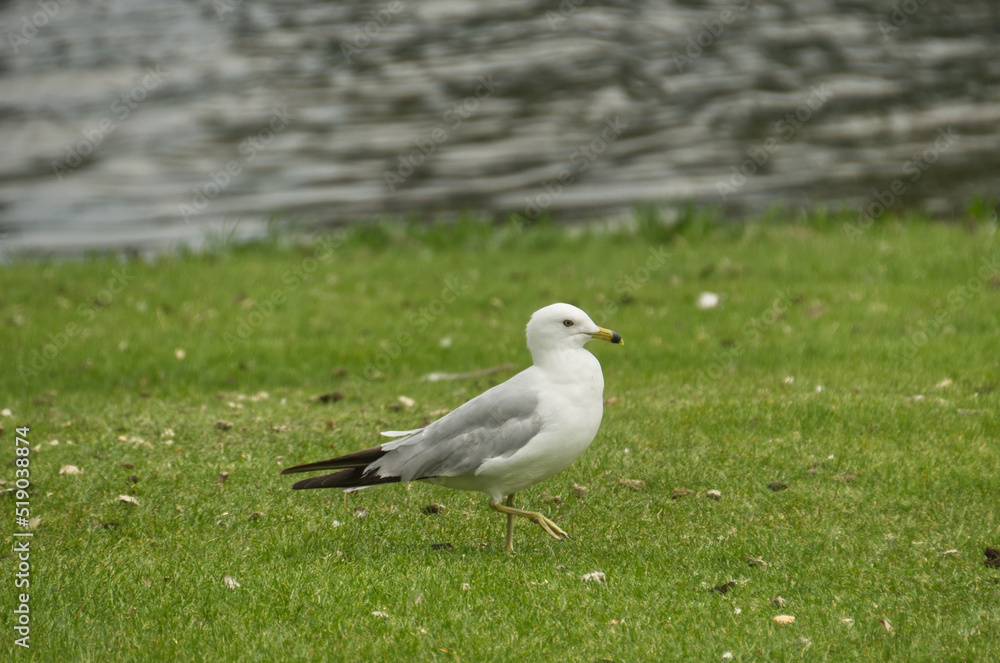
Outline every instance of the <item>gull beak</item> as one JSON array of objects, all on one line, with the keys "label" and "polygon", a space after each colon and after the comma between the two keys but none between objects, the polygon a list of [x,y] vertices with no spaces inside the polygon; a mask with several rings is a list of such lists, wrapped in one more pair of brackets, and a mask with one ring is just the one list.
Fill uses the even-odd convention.
[{"label": "gull beak", "polygon": [[618,333],[600,327],[598,332],[589,335],[594,339],[596,339],[608,341],[614,344],[625,344],[622,338]]}]

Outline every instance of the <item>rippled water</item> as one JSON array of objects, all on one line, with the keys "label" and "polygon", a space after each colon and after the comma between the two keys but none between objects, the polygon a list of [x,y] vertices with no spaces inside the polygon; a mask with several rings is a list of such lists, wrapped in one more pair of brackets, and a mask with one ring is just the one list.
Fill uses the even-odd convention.
[{"label": "rippled water", "polygon": [[0,6],[3,41],[0,73],[0,251],[135,247],[143,251],[179,242],[198,243],[221,227],[245,236],[260,233],[271,213],[319,224],[351,223],[392,215],[474,212],[580,219],[619,213],[637,202],[697,201],[746,212],[785,200],[793,206],[846,203],[867,208],[880,198],[889,207],[919,207],[943,214],[962,208],[976,192],[996,198],[1000,152],[1000,4],[986,1],[877,3],[809,0],[781,2],[465,2],[461,0],[315,3],[212,1],[11,1]]}]

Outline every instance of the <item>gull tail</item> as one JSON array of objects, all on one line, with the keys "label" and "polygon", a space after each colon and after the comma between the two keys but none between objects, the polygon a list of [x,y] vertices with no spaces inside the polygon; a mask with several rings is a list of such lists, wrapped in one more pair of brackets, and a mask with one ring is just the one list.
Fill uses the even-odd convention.
[{"label": "gull tail", "polygon": [[380,476],[374,473],[366,474],[367,467],[387,453],[379,446],[370,448],[327,460],[295,466],[282,470],[282,475],[304,472],[327,470],[341,470],[336,473],[305,479],[294,484],[292,489],[339,488],[347,490],[357,490],[368,486],[401,481],[398,476]]}]

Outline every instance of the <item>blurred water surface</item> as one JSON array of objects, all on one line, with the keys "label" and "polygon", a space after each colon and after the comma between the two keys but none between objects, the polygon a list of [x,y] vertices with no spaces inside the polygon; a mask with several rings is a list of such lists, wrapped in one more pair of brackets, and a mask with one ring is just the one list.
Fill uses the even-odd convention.
[{"label": "blurred water surface", "polygon": [[341,224],[414,213],[430,216],[465,211],[533,217],[545,210],[557,219],[585,219],[621,213],[638,201],[712,203],[737,214],[784,201],[795,207],[845,203],[865,209],[916,207],[947,215],[961,209],[974,194],[995,195],[1000,158],[1000,3],[977,0],[949,2],[752,1],[480,2],[457,0],[309,3],[280,0],[50,0],[0,3],[0,252],[130,248],[152,250],[180,242],[197,244],[212,232],[261,233],[272,213],[317,224]]}]

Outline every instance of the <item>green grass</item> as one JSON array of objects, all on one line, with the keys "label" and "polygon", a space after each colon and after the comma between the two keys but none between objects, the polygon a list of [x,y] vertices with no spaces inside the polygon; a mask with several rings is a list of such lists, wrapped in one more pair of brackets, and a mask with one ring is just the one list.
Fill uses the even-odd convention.
[{"label": "green grass", "polygon": [[[1000,257],[995,220],[944,226],[910,218],[882,221],[852,240],[835,214],[717,226],[690,208],[669,228],[646,209],[635,231],[567,233],[552,227],[490,229],[466,219],[455,228],[382,225],[302,245],[280,240],[163,256],[151,262],[97,257],[68,261],[27,260],[0,268],[0,399],[5,489],[13,485],[16,426],[30,426],[31,516],[42,517],[31,540],[31,649],[13,646],[16,554],[3,556],[3,648],[23,660],[320,660],[685,661],[811,660],[986,661],[1000,652],[1000,569],[984,566],[984,547],[1000,547],[1000,393]],[[575,303],[625,338],[626,345],[590,344],[604,366],[608,404],[600,434],[585,456],[562,474],[520,495],[520,503],[543,510],[574,537],[559,544],[525,521],[516,523],[514,556],[503,553],[503,518],[487,509],[485,496],[419,484],[384,486],[348,495],[331,491],[293,492],[279,469],[376,444],[379,430],[419,427],[514,372],[461,381],[423,382],[427,373],[530,363],[522,332],[531,312],[556,300]],[[702,311],[694,304],[704,290],[725,295],[721,308]],[[10,552],[15,498],[3,495]],[[591,570],[606,573],[606,585],[580,581]],[[430,502],[445,505],[437,516],[422,513]],[[796,617],[792,625],[775,625],[778,613]],[[316,397],[337,392],[344,398],[323,404]],[[81,475],[59,475],[64,465],[77,465]],[[727,594],[711,590],[734,580]]]}]

